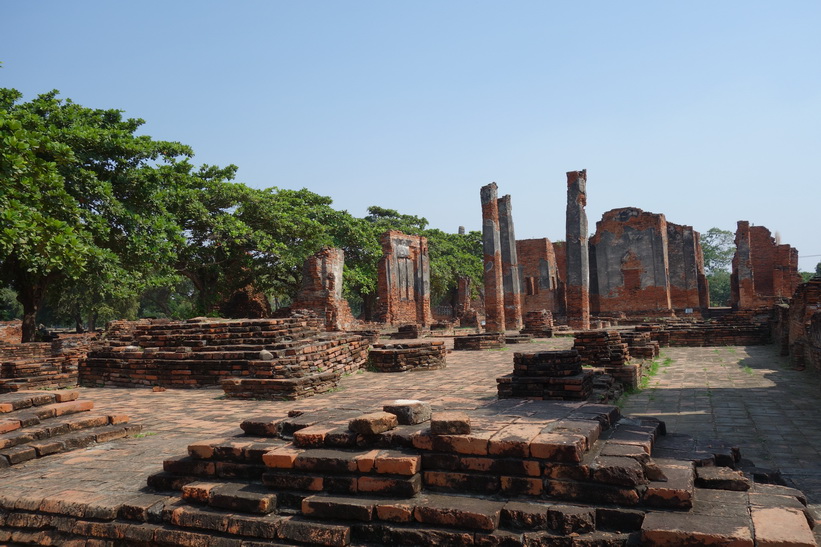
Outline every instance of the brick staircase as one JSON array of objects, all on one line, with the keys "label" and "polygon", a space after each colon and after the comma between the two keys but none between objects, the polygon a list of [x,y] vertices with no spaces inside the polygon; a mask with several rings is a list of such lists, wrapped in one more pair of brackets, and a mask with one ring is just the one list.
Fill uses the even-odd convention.
[{"label": "brick staircase", "polygon": [[[152,475],[147,482],[158,494],[144,494],[108,511],[106,518],[54,515],[57,528],[48,532],[0,525],[0,537],[16,537],[23,544],[41,541],[68,541],[80,537],[126,545],[261,545],[265,544],[368,545],[591,545],[766,544],[784,535],[772,527],[773,519],[785,524],[793,545],[814,545],[801,493],[784,487],[751,483],[738,472],[716,463],[737,464],[739,451],[717,443],[697,444],[677,435],[667,444],[662,421],[621,419],[617,407],[587,404],[561,418],[537,408],[525,417],[480,413],[471,417],[455,412],[430,413],[430,407],[417,401],[398,401],[385,411],[366,414],[345,410],[321,410],[288,416],[253,418],[241,423],[244,435],[190,444],[186,455],[164,461],[163,471]],[[33,522],[35,513],[26,512],[17,522]],[[656,444],[667,457],[651,457]]]},{"label": "brick staircase", "polygon": [[335,387],[342,374],[355,371],[364,365],[367,354],[367,340],[357,335],[324,332],[324,327],[314,315],[257,320],[168,322],[135,324],[131,329],[121,329],[101,346],[94,349],[80,366],[80,383],[84,385],[133,387],[158,386],[173,388],[192,388],[221,385],[228,397],[292,399],[323,392]]},{"label": "brick staircase", "polygon": [[[677,545],[815,545],[802,493],[785,487],[753,483],[732,468],[738,463],[739,451],[718,442],[700,443],[679,435],[667,439],[662,421],[622,419],[616,407],[589,404],[558,416],[546,406],[536,405],[525,414],[510,415],[479,409],[472,417],[459,412],[430,412],[430,407],[418,401],[397,401],[380,412],[326,410],[250,419],[242,423],[243,435],[192,443],[184,456],[167,460],[147,482],[157,493],[141,493],[110,507],[97,502],[55,497],[32,505],[0,498],[0,540],[20,544],[180,545],[249,546],[274,544],[355,545],[549,545],[574,546]],[[664,458],[651,456],[657,446]]]},{"label": "brick staircase", "polygon": [[92,401],[78,399],[79,391],[21,391],[0,395],[0,468],[6,467],[49,455],[86,447],[92,444],[114,440],[140,431],[140,425],[128,425],[128,416],[95,414],[90,412],[94,406]]}]

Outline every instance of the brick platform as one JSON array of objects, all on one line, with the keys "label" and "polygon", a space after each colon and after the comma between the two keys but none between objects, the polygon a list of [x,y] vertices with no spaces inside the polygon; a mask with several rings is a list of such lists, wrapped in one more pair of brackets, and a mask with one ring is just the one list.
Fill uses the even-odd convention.
[{"label": "brick platform", "polygon": [[20,390],[50,388],[55,389],[76,386],[78,381],[78,364],[85,356],[95,334],[71,335],[58,338],[50,342],[39,342],[20,344],[0,344],[0,393],[14,392]]},{"label": "brick platform", "polygon": [[377,372],[402,372],[410,370],[434,370],[445,368],[447,351],[443,341],[436,341],[435,342],[421,343],[393,344],[389,345],[377,344],[370,351],[368,355],[368,366]]},{"label": "brick platform", "polygon": [[593,372],[582,370],[581,358],[576,350],[550,351],[532,353],[515,353],[513,373],[497,379],[499,399],[522,398],[540,400],[585,400],[590,396],[593,382]]},{"label": "brick platform", "polygon": [[492,349],[498,349],[505,346],[505,337],[504,333],[484,333],[480,334],[476,334],[454,337],[454,350],[457,351],[461,350],[474,351]]},{"label": "brick platform", "polygon": [[194,388],[221,384],[228,397],[253,398],[298,398],[324,392],[334,388],[342,374],[356,371],[365,364],[368,341],[357,335],[324,332],[324,320],[312,315],[257,320],[138,323],[118,329],[106,340],[104,345],[91,351],[80,367],[80,382],[84,385],[111,385],[125,387],[160,386],[174,388]]}]

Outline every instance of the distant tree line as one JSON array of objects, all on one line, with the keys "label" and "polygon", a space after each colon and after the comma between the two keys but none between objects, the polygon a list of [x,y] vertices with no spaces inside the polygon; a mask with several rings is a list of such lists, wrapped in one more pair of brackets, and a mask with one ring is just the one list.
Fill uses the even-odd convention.
[{"label": "distant tree line", "polygon": [[162,317],[177,318],[215,314],[216,306],[231,293],[252,283],[278,305],[288,304],[300,286],[303,261],[328,244],[345,250],[344,295],[367,316],[374,310],[381,233],[390,228],[429,238],[432,297],[435,303],[449,302],[454,296],[459,276],[470,276],[478,287],[482,270],[481,233],[475,232],[460,235],[429,228],[426,219],[373,205],[363,219],[333,208],[331,198],[307,190],[255,189],[234,181],[236,166],[193,165],[193,149],[178,142],[159,141],[137,133],[144,120],[123,117],[122,111],[87,108],[49,92],[25,103],[15,89],[0,90],[0,319],[23,318],[23,341],[34,340],[38,322],[91,329],[112,318]]}]

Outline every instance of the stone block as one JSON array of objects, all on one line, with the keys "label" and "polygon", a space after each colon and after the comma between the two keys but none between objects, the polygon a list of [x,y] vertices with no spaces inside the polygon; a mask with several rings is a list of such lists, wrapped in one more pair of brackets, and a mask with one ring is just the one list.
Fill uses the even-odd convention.
[{"label": "stone block", "polygon": [[815,546],[816,544],[813,533],[808,523],[806,516],[803,511],[795,508],[773,507],[757,507],[753,506],[751,511],[756,543],[757,547],[774,547],[778,546],[805,547]]},{"label": "stone block", "polygon": [[349,526],[311,522],[297,517],[284,519],[279,529],[278,537],[285,540],[316,545],[322,545],[330,547],[344,547],[350,544],[351,536],[351,531]]},{"label": "stone block", "polygon": [[314,495],[303,499],[301,510],[303,515],[323,519],[354,520],[368,522],[374,520],[375,508],[374,500],[359,498],[318,495]]},{"label": "stone block", "polygon": [[391,413],[396,415],[399,424],[406,425],[412,425],[422,423],[430,420],[431,416],[431,409],[430,404],[422,401],[414,400],[397,400],[390,404],[383,406],[383,411]]},{"label": "stone block", "polygon": [[547,526],[552,530],[564,535],[588,533],[596,529],[596,521],[595,508],[569,505],[553,505],[548,508],[547,515]]},{"label": "stone block", "polygon": [[366,435],[373,435],[385,432],[395,428],[398,424],[398,420],[396,415],[388,412],[376,412],[364,415],[350,420],[348,428],[357,434]]},{"label": "stone block", "polygon": [[469,417],[466,413],[451,411],[432,413],[431,422],[431,433],[434,435],[465,435],[470,434],[471,430]]},{"label": "stone block", "polygon": [[642,525],[641,534],[642,544],[664,546],[697,545],[719,545],[729,547],[753,547],[754,543],[749,518],[726,518],[695,514],[650,512],[646,515]]},{"label": "stone block", "polygon": [[216,508],[245,513],[268,514],[276,509],[276,494],[265,488],[251,484],[224,483],[211,490],[209,505]]},{"label": "stone block", "polygon": [[432,524],[465,529],[491,531],[498,527],[503,503],[475,498],[430,495],[417,505],[414,514],[415,521],[425,524]]},{"label": "stone block", "polygon": [[555,462],[581,462],[586,446],[586,438],[580,435],[561,433],[549,433],[542,433],[533,438],[530,444],[530,452],[532,457]]},{"label": "stone block", "polygon": [[744,475],[741,471],[733,470],[726,467],[700,467],[696,469],[696,476],[695,485],[701,488],[716,489],[738,491],[746,491],[750,489],[751,483]]}]

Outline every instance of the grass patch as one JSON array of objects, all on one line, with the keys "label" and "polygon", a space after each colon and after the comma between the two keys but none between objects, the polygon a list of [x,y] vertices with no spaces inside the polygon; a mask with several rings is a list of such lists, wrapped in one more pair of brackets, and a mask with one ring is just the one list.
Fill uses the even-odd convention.
[{"label": "grass patch", "polygon": [[748,366],[744,366],[742,369],[746,374],[753,375],[754,373],[753,369],[752,368]]},{"label": "grass patch", "polygon": [[142,433],[143,432],[135,434],[131,437],[136,438],[143,438],[156,435],[158,434],[155,432],[146,432]]}]

